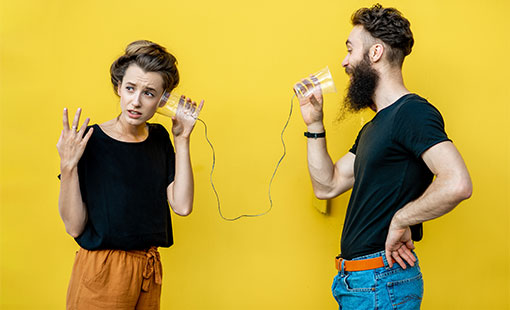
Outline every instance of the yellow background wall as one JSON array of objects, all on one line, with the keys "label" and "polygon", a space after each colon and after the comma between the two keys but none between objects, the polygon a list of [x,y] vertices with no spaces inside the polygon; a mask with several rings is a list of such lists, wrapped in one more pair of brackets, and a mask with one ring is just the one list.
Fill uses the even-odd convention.
[{"label": "yellow background wall", "polygon": [[[207,100],[202,116],[208,124],[211,138],[217,150],[217,168],[214,177],[226,217],[267,210],[267,186],[275,164],[281,154],[280,131],[287,117],[293,82],[328,65],[340,91],[325,97],[329,152],[335,160],[348,151],[361,124],[373,116],[367,112],[340,123],[333,122],[348,79],[340,65],[346,52],[344,43],[350,31],[349,15],[361,6],[371,6],[371,1],[318,0],[314,1],[267,0],[249,1],[47,1],[0,1],[0,165],[0,309],[62,309],[77,244],[66,233],[57,211],[59,159],[55,146],[60,133],[62,108],[67,107],[73,112],[79,107],[96,123],[107,121],[119,113],[118,102],[109,82],[109,66],[131,40],[150,39],[165,46],[178,57],[182,83],[176,92]],[[411,21],[416,43],[403,68],[407,87],[429,99],[444,115],[447,132],[463,155],[474,180],[474,195],[449,215],[425,224],[425,239],[416,245],[425,279],[424,309],[509,309],[510,276],[509,229],[509,103],[508,59],[510,26],[508,1],[395,1],[382,1],[382,5],[398,7]],[[192,138],[192,159],[196,177],[196,200],[194,213],[186,218],[174,217],[175,246],[161,250],[164,266],[163,309],[331,309],[337,308],[329,290],[334,275],[333,258],[339,252],[339,241],[348,195],[330,201],[330,215],[322,215],[312,207],[312,192],[306,166],[305,129],[299,111],[295,109],[285,136],[289,151],[276,177],[273,190],[274,210],[264,217],[227,222],[220,219],[209,181],[211,154],[199,123]],[[161,117],[154,119],[170,128],[170,121]]]}]

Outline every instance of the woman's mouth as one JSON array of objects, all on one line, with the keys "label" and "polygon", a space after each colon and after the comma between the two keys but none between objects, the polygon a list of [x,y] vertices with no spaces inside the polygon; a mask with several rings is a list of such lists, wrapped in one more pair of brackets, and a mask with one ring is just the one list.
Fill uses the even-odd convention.
[{"label": "woman's mouth", "polygon": [[132,118],[137,119],[141,117],[143,115],[139,112],[134,110],[127,110],[128,114],[129,117]]}]

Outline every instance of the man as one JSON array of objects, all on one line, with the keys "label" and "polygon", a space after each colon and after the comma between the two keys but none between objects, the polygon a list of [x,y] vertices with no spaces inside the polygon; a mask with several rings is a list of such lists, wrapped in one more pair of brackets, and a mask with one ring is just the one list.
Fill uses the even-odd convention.
[{"label": "man", "polygon": [[377,114],[362,128],[349,152],[334,164],[327,151],[323,121],[323,100],[318,81],[312,77],[312,83],[306,80],[296,85],[303,118],[307,128],[308,167],[315,195],[321,199],[330,199],[352,189],[341,238],[341,253],[336,261],[339,272],[333,283],[333,294],[342,309],[390,309],[397,306],[407,309],[419,309],[423,293],[423,282],[412,240],[419,241],[422,236],[422,223],[446,214],[463,200],[471,196],[472,186],[469,174],[461,156],[444,131],[444,124],[440,112],[424,99],[412,93],[404,86],[402,74],[403,59],[411,52],[414,41],[409,22],[398,10],[377,5],[370,8],[362,8],[352,15],[353,28],[346,43],[347,55],[341,64],[351,79],[345,101],[347,109],[357,111],[369,107]]}]

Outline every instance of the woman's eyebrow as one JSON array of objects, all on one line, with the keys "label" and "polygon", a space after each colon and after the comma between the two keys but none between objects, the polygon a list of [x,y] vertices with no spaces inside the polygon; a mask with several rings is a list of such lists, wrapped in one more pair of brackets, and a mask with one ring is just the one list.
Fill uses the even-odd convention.
[{"label": "woman's eyebrow", "polygon": [[[154,91],[155,93],[156,89],[148,86],[147,86],[143,88],[147,90]],[[127,81],[126,84],[133,86],[137,86],[137,84],[133,82]]]}]

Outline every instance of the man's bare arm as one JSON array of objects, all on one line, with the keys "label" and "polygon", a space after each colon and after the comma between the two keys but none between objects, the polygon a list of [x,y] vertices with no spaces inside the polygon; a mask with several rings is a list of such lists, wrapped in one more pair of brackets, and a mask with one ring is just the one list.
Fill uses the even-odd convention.
[{"label": "man's bare arm", "polygon": [[390,257],[394,259],[405,269],[405,264],[402,260],[406,260],[410,265],[414,265],[414,258],[410,252],[413,247],[409,227],[441,216],[451,211],[462,201],[470,197],[472,193],[472,184],[470,176],[466,166],[460,154],[454,145],[449,140],[438,144],[432,147],[423,153],[422,157],[425,163],[435,176],[435,179],[423,194],[417,199],[409,203],[397,212],[394,216],[390,225],[386,243],[386,255],[389,263],[392,265]]}]

